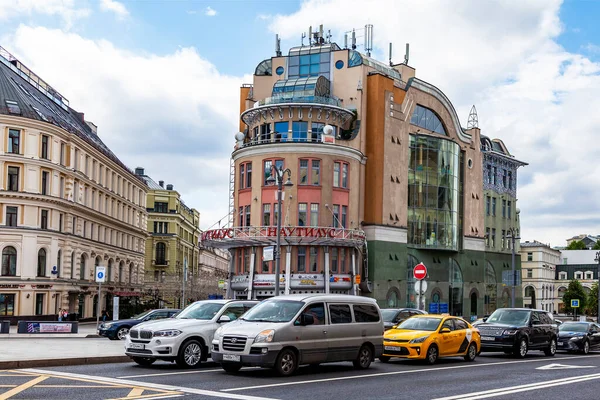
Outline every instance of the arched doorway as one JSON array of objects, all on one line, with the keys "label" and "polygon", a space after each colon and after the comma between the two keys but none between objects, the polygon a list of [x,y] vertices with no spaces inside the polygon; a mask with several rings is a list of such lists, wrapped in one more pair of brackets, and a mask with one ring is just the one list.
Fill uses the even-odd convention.
[{"label": "arched doorway", "polygon": [[565,305],[563,301],[563,297],[567,290],[567,288],[563,286],[562,286],[557,289],[557,294],[559,302],[558,307],[558,312],[560,313],[564,313],[565,311]]},{"label": "arched doorway", "polygon": [[395,308],[399,307],[400,299],[400,293],[398,289],[399,288],[393,287],[388,290],[388,292],[386,298],[386,304],[388,308]]},{"label": "arched doorway", "polygon": [[474,290],[473,290],[470,295],[470,314],[471,316],[475,316],[477,315],[477,311],[478,295],[476,291]]},{"label": "arched doorway", "polygon": [[497,306],[497,283],[495,270],[493,266],[490,261],[487,261],[485,273],[484,278],[485,287],[484,304],[484,314],[489,315],[496,310]]},{"label": "arched doorway", "polygon": [[524,302],[529,301],[529,307],[534,309],[537,308],[536,301],[536,292],[534,287],[532,286],[527,286],[524,291],[524,298],[525,296]]},{"label": "arched doorway", "polygon": [[456,260],[452,259],[450,261],[450,282],[449,293],[450,305],[449,303],[450,310],[450,314],[456,316],[462,316],[463,312],[463,280],[461,268]]}]

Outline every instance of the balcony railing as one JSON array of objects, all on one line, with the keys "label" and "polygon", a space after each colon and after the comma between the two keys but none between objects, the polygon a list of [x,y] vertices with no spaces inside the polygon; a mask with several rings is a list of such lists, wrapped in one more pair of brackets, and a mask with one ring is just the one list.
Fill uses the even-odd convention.
[{"label": "balcony railing", "polygon": [[236,148],[242,148],[259,145],[265,144],[282,143],[301,143],[324,144],[330,145],[335,143],[335,141],[326,143],[322,139],[321,135],[313,137],[303,138],[292,138],[288,137],[289,133],[282,134],[278,133],[274,133],[266,135],[261,135],[258,137],[253,138],[250,141],[243,143]]},{"label": "balcony railing", "polygon": [[255,103],[254,107],[269,105],[281,104],[294,103],[313,103],[341,107],[342,103],[339,99],[330,97],[310,96],[293,96],[279,95],[277,96],[269,97],[259,101]]}]

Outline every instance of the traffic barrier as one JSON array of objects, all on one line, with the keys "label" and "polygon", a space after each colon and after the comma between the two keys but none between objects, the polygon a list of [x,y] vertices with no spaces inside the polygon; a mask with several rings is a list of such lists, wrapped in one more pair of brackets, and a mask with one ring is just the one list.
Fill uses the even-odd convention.
[{"label": "traffic barrier", "polygon": [[50,322],[46,321],[18,321],[17,333],[30,334],[53,334],[78,333],[78,322],[70,322],[54,321]]}]

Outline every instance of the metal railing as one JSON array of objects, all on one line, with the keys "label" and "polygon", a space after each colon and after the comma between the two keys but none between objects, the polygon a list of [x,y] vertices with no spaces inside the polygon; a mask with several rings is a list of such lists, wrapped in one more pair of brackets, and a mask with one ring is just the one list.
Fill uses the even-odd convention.
[{"label": "metal railing", "polygon": [[342,102],[338,99],[330,97],[312,96],[287,96],[283,94],[266,98],[255,103],[254,107],[269,105],[291,103],[313,103],[334,106],[338,107],[342,107]]}]

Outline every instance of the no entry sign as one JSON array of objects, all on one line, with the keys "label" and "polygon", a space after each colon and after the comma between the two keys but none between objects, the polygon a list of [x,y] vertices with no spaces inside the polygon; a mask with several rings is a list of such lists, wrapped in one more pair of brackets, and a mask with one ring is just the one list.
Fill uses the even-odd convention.
[{"label": "no entry sign", "polygon": [[427,275],[427,270],[426,266],[422,263],[418,263],[414,268],[413,271],[413,275],[415,279],[420,280],[424,279]]}]

